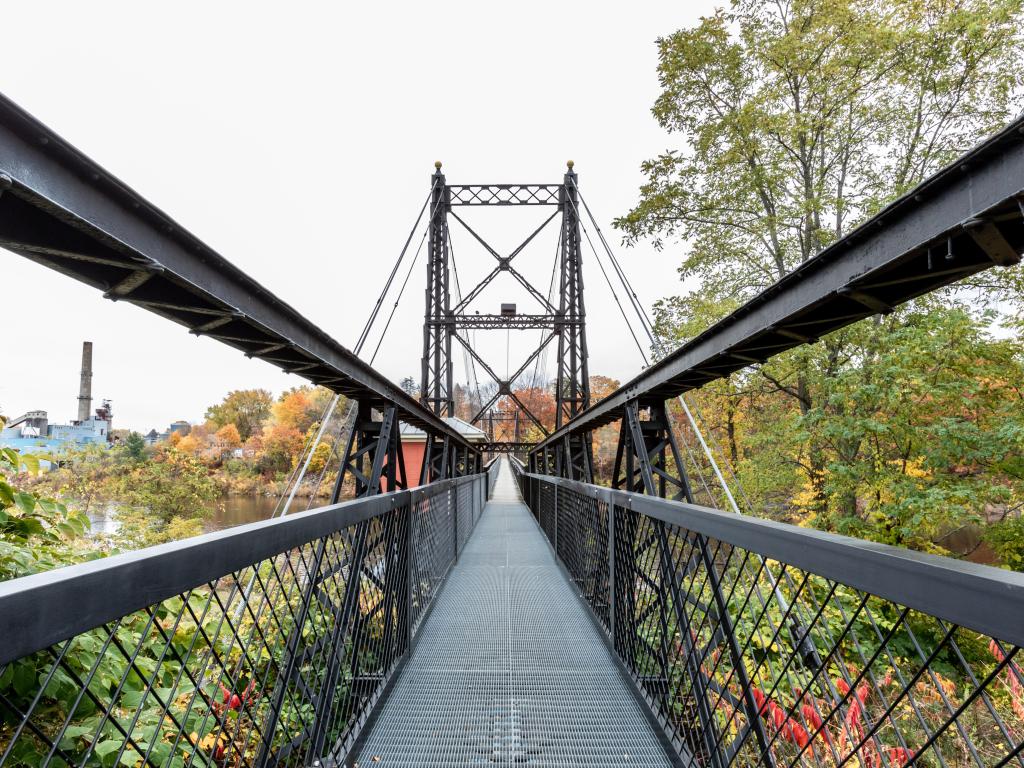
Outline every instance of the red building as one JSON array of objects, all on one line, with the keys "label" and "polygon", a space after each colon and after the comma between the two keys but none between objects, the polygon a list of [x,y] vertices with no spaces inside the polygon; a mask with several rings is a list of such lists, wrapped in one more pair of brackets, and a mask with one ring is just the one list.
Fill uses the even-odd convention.
[{"label": "red building", "polygon": [[[402,453],[408,479],[411,487],[419,485],[419,477],[426,445],[426,433],[419,429],[403,422],[400,426]],[[471,443],[483,443],[487,441],[487,436],[482,430],[456,417],[449,417],[444,420]]]}]

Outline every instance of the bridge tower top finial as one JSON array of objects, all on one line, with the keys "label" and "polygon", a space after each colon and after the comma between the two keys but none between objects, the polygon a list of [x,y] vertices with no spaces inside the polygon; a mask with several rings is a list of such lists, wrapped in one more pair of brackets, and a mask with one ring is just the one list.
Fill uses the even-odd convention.
[{"label": "bridge tower top finial", "polygon": [[572,160],[568,160],[566,166],[567,164],[567,168],[571,171],[573,169],[574,165],[574,161]]},{"label": "bridge tower top finial", "polygon": [[434,166],[439,171],[442,167],[442,163],[439,159],[438,161],[435,161]]}]

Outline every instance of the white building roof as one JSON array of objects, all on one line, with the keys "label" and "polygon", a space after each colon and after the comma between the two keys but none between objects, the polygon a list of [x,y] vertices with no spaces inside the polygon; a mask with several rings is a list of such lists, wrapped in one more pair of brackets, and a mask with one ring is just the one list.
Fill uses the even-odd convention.
[{"label": "white building roof", "polygon": [[[481,443],[487,441],[486,433],[477,427],[457,417],[448,417],[444,420],[471,443]],[[402,440],[407,440],[411,442],[425,441],[427,435],[422,429],[401,422],[400,429]]]}]

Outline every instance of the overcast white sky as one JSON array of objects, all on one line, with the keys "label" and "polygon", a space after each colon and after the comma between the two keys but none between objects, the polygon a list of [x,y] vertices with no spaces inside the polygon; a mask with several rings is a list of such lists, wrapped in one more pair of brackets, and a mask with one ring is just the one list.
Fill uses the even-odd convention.
[{"label": "overcast white sky", "polygon": [[[351,348],[427,193],[434,160],[442,159],[449,183],[560,181],[568,158],[574,159],[582,190],[646,304],[678,290],[679,250],[657,253],[649,247],[622,249],[610,221],[634,204],[640,180],[639,163],[673,144],[649,113],[658,91],[655,40],[713,10],[714,2],[566,3],[252,3],[180,2],[158,6],[134,1],[6,3],[0,90]],[[105,302],[95,290],[7,252],[0,251],[0,281],[6,330],[0,373],[0,412],[12,416],[30,408],[45,408],[55,422],[74,417],[81,341],[94,341],[94,399],[113,399],[116,426],[147,430],[180,418],[200,420],[206,407],[234,388],[264,387],[276,392],[303,382],[129,304]],[[584,264],[592,372],[628,379],[642,364],[588,248]],[[422,255],[375,365],[394,380],[419,373],[424,274]],[[541,219],[544,210],[514,211],[466,211],[466,219],[501,252],[511,250]],[[453,221],[453,243],[464,290],[494,264]],[[476,341],[499,374],[527,353],[529,342],[494,334]],[[544,290],[554,254],[554,230],[523,255],[519,268]],[[528,305],[509,280],[480,297],[479,310],[495,311],[502,300]]]}]

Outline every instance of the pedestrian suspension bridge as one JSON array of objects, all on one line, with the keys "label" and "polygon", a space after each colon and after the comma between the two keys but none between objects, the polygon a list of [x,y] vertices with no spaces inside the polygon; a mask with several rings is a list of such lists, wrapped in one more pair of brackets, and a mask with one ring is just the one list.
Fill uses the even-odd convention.
[{"label": "pedestrian suspension bridge", "polygon": [[[560,182],[544,184],[451,184],[437,164],[423,210],[355,347],[349,350],[20,108],[0,96],[0,247],[97,288],[109,299],[132,303],[337,393],[324,420],[344,425],[332,459],[338,475],[327,506],[282,514],[269,520],[0,583],[0,766],[664,766],[1024,766],[1024,577],[1019,574],[741,515],[722,479],[725,511],[695,504],[690,445],[680,438],[682,419],[705,445],[685,392],[985,269],[1016,265],[1024,248],[1024,121],[1008,126],[677,350],[660,349],[625,273],[590,213],[571,163]],[[392,384],[360,356],[390,288],[408,280],[403,261],[422,222],[427,284],[419,396]],[[640,349],[655,349],[659,359],[600,402],[590,398],[583,274],[588,245],[587,278],[618,279]],[[543,222],[510,254],[489,246],[468,211],[532,206],[542,210]],[[470,422],[486,430],[487,441],[471,441],[457,421],[453,359],[460,353],[494,380],[490,402],[479,401]],[[478,329],[541,330],[539,346],[518,369],[502,377],[474,341]],[[554,423],[546,423],[516,387],[551,345],[556,354]],[[511,277],[534,299],[539,311],[480,314],[470,307],[492,281]],[[456,226],[495,259],[483,282],[463,293],[450,244]],[[556,257],[547,292],[537,288],[516,261],[547,226],[558,227]],[[596,477],[592,434],[608,424],[620,425],[611,476]],[[424,435],[422,458],[407,460],[408,429]]]}]

